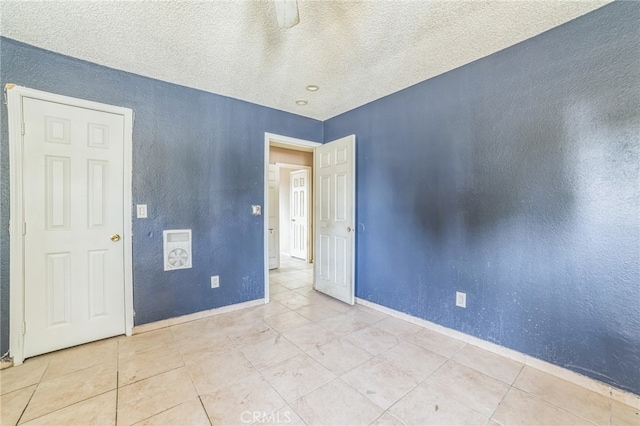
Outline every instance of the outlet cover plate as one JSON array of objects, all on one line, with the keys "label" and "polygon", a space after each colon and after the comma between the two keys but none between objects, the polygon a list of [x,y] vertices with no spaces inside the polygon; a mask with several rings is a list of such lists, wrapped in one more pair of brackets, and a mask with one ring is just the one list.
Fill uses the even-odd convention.
[{"label": "outlet cover plate", "polygon": [[219,276],[211,276],[211,288],[218,288],[219,286]]},{"label": "outlet cover plate", "polygon": [[456,306],[464,308],[466,308],[466,293],[460,292],[456,292]]}]

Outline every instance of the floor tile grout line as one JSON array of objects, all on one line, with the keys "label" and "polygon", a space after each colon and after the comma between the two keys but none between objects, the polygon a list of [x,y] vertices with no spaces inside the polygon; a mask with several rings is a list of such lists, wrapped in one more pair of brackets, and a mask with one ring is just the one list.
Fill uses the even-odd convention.
[{"label": "floor tile grout line", "polygon": [[[357,391],[364,396],[370,401],[382,409],[383,409],[383,414],[388,410],[395,405],[401,400],[418,387],[421,383],[420,381],[416,380],[418,382],[413,386],[412,386],[410,390],[406,392],[389,406],[389,407],[385,409],[372,400],[365,394],[363,394],[360,390],[356,389],[356,391]],[[345,381],[348,385],[349,383]]]},{"label": "floor tile grout line", "polygon": [[[20,421],[24,415],[25,411],[26,413],[27,408],[31,402],[39,386],[40,382],[37,382],[39,383],[35,383],[36,387],[31,394],[27,403],[22,410],[18,419],[16,423],[16,425],[20,424]],[[25,388],[21,388],[21,389],[25,389],[26,387]],[[29,385],[32,386],[34,385]]]},{"label": "floor tile grout line", "polygon": [[56,377],[42,381],[42,380],[38,383],[45,383],[65,377],[75,373],[87,370],[107,363],[108,361],[106,362],[100,362],[93,365],[92,365],[74,370]]},{"label": "floor tile grout line", "polygon": [[[108,393],[113,391],[117,391],[117,387],[113,389],[110,389],[87,398],[82,399],[77,401],[73,403],[53,410],[33,418],[27,421],[30,422],[41,418],[60,411],[74,406],[81,403],[85,402],[97,397],[102,396]],[[23,415],[30,403],[32,398],[35,393],[34,389],[34,393],[27,404],[26,404],[20,417],[16,424],[19,425]],[[117,407],[117,401],[116,403],[116,409]]]},{"label": "floor tile grout line", "polygon": [[513,387],[513,384],[521,373],[524,368],[524,364],[522,364],[518,372],[515,376],[512,382],[508,384],[509,386],[507,390],[503,395],[498,404],[491,414],[488,420],[492,420],[498,410],[502,404],[502,403]]},{"label": "floor tile grout line", "polygon": [[438,392],[454,400],[482,416],[487,418],[487,423],[492,418],[488,415],[479,411],[479,410],[471,406],[467,403],[443,390],[436,386],[429,383],[424,383],[427,379],[420,384],[422,384]]},{"label": "floor tile grout line", "polygon": [[141,379],[135,381],[121,386],[117,386],[118,389],[123,389],[131,386],[141,382],[170,372],[177,370],[181,368],[187,368],[185,367],[187,366],[184,365],[177,367],[166,370]]},{"label": "floor tile grout line", "polygon": [[580,419],[583,420],[592,425],[595,426],[598,424],[586,418],[579,414],[575,413],[567,408],[556,404],[543,398],[543,397],[527,391],[519,388],[515,386],[511,386],[519,391],[520,391],[537,400],[550,405],[551,406]]},{"label": "floor tile grout line", "polygon": [[[326,366],[319,361],[317,359],[316,362],[318,362],[334,374],[339,378],[359,367],[366,362],[367,362],[375,357],[371,353],[346,340],[345,339],[346,342],[351,344],[355,346],[359,349],[365,352],[369,355],[373,356],[371,357],[366,360],[347,370],[339,375],[335,373]],[[311,354],[308,352],[310,352],[315,349],[319,350],[319,345],[305,352],[305,353],[311,357],[315,360]],[[334,341],[330,341],[320,346],[323,346],[332,342]],[[344,340],[341,338],[333,340]]]},{"label": "floor tile grout line", "polygon": [[[476,408],[472,407],[465,402],[451,395],[435,386],[425,382],[445,365],[448,361],[453,361],[467,368],[470,368],[478,373],[504,384],[509,386],[506,392],[502,396],[496,407],[488,417],[488,422],[492,418],[496,411],[499,407],[506,394],[510,391],[513,384],[509,384],[480,371],[474,368],[458,362],[453,357],[464,348],[467,344],[466,342],[465,345],[458,350],[426,378],[421,382],[430,387],[446,395],[464,405],[474,411],[484,416],[487,416],[485,414],[480,412]],[[513,381],[514,383],[518,376],[524,368],[524,363],[515,379]]]},{"label": "floor tile grout line", "polygon": [[[445,391],[427,382],[427,380],[431,377],[444,366],[446,363],[452,359],[448,357],[448,359],[421,381],[416,387],[423,385],[435,390],[460,403],[466,407],[479,414],[483,416],[483,417],[487,417],[486,415],[480,412],[476,409],[470,406],[465,402],[464,402]],[[488,421],[491,419],[488,416],[487,420]]]},{"label": "floor tile grout line", "polygon": [[[545,398],[541,395],[530,392],[515,385],[517,379],[524,370],[526,366],[537,371],[541,371],[534,367],[523,365],[518,375],[514,380],[511,386],[512,387],[531,396],[540,401],[541,401],[581,419],[586,421],[591,424],[595,425],[597,423],[585,417],[580,413],[577,413],[564,406],[558,404]],[[607,398],[609,402],[609,423],[611,422],[610,418],[612,409],[612,402],[611,398]],[[597,393],[569,382],[571,384],[579,387],[585,391],[594,393],[600,397],[605,397],[602,395]],[[556,379],[563,381],[566,381],[558,377],[551,375]]]},{"label": "floor tile grout line", "polygon": [[[278,395],[285,403],[285,406],[286,406],[290,407],[295,413],[295,411],[291,405],[294,402],[303,397],[301,397],[297,399],[291,403],[289,403],[286,399],[275,387],[268,379],[263,373],[264,368],[261,370],[257,370],[260,375],[265,381]],[[281,407],[275,410],[271,413],[270,414],[274,413],[285,407]],[[288,358],[288,359],[281,362],[285,362],[292,358]],[[278,364],[271,365],[274,366],[279,364],[281,363],[276,363]],[[299,418],[301,416],[296,412]],[[264,367],[266,368],[264,369],[268,368],[270,367]]]},{"label": "floor tile grout line", "polygon": [[[390,410],[406,397],[410,393],[417,389],[422,383],[421,381],[417,381],[419,382],[398,399],[386,409],[384,411],[381,415],[381,416],[385,414],[386,413],[388,413],[393,416],[396,417],[394,414],[389,412]],[[407,424],[404,418],[400,418],[399,420],[400,420],[405,424]]]},{"label": "floor tile grout line", "polygon": [[204,412],[206,416],[210,426],[213,426],[208,412],[202,400],[202,395],[198,394],[198,397],[197,397]]},{"label": "floor tile grout line", "polygon": [[[22,386],[5,393],[0,392],[0,396],[1,395],[7,395],[14,392],[22,390],[31,386],[32,386],[36,385],[36,389],[34,389],[34,393],[40,383],[42,383],[42,379],[44,376],[48,368],[51,361],[50,359],[47,363],[47,364],[39,378],[35,381],[27,385]],[[20,366],[13,366],[3,370],[6,371],[10,371],[10,369]],[[28,361],[29,363],[29,358],[22,363],[23,367]],[[1,392],[2,387],[0,383],[0,390]]]},{"label": "floor tile grout line", "polygon": [[[153,414],[148,417],[141,419],[132,424],[136,424],[152,418],[175,408],[183,404],[188,401],[185,401],[169,407]],[[126,426],[131,426],[129,425],[123,425]],[[198,394],[198,398],[199,400],[199,396]],[[116,420],[116,424],[117,426],[117,422]]]},{"label": "floor tile grout line", "polygon": [[[399,398],[381,414],[381,416],[388,411],[394,406],[398,403],[410,393],[423,383],[427,378],[433,374],[441,367],[446,363],[446,361],[440,365],[437,369],[432,372],[425,379],[421,380],[416,378],[408,372],[401,368],[397,368],[402,371],[409,376],[416,380],[417,383],[408,391],[401,397]],[[403,342],[409,342],[406,340],[401,340],[400,342],[385,351],[362,363],[360,366],[367,362],[368,362],[383,355],[387,352],[399,345]],[[352,372],[355,368],[351,370]],[[403,420],[405,419],[400,419]]]},{"label": "floor tile grout line", "polygon": [[[116,385],[115,389],[109,389],[95,395],[76,401],[71,404],[63,406],[38,416],[32,419],[28,420],[29,422],[53,413],[67,408],[105,394],[118,389],[118,381],[117,359],[116,361]],[[52,360],[49,360],[45,369],[40,377],[39,381],[35,383],[36,387],[29,398],[29,400],[23,409],[16,424],[20,424],[20,422],[41,384],[45,383],[42,379],[50,365]],[[108,362],[103,362],[88,367],[79,369],[54,378],[46,381],[47,382],[66,376],[73,373],[86,370],[106,363]],[[116,401],[116,410],[117,408],[117,399]],[[21,388],[22,390],[28,386]]]}]

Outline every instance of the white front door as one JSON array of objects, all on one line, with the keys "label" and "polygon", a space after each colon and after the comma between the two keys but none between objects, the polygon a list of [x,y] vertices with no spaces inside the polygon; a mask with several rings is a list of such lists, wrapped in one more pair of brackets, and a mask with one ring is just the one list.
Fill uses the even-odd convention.
[{"label": "white front door", "polygon": [[291,242],[291,256],[307,261],[308,243],[308,187],[309,183],[307,170],[300,170],[290,173],[290,200],[291,230],[290,234]]},{"label": "white front door", "polygon": [[355,136],[351,135],[316,148],[314,157],[315,185],[314,227],[315,231],[315,285],[317,290],[350,304],[354,304],[355,300],[354,264],[355,260]]},{"label": "white front door", "polygon": [[269,179],[268,186],[269,190],[268,195],[268,227],[269,269],[275,269],[279,267],[280,256],[279,251],[280,249],[279,238],[279,167],[269,163]]},{"label": "white front door", "polygon": [[23,104],[24,136],[23,178],[24,208],[24,316],[25,320],[24,358],[100,339],[125,333],[124,251],[122,237],[124,233],[124,117],[120,115],[24,97]]}]

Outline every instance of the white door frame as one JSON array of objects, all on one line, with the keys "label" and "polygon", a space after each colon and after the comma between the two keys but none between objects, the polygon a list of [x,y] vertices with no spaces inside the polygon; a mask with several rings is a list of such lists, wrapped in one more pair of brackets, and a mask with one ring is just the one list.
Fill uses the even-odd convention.
[{"label": "white door frame", "polygon": [[[270,176],[272,168],[275,172],[275,191],[276,204],[275,204],[277,213],[276,218],[276,223],[272,229],[270,222],[268,227],[269,233],[267,238],[272,239],[272,230],[276,231],[275,240],[275,247],[276,253],[272,253],[269,247],[269,270],[275,269],[279,268],[280,264],[280,213],[279,204],[280,194],[279,196],[280,188],[280,167],[276,164],[268,164]],[[271,210],[267,207],[265,211],[266,217],[266,221],[271,221]],[[276,266],[272,268],[271,265],[271,258],[275,256],[276,260]],[[269,200],[265,200],[265,206],[268,206],[272,201],[269,196]],[[272,181],[269,179],[269,186]]]},{"label": "white door frame", "polygon": [[263,218],[264,227],[263,232],[264,275],[264,289],[265,293],[264,298],[265,304],[269,302],[269,261],[268,238],[268,196],[269,150],[271,141],[282,147],[292,149],[309,148],[313,149],[318,146],[322,145],[321,143],[300,139],[265,132],[264,141],[264,163],[263,167],[264,179]]},{"label": "white door frame", "polygon": [[9,230],[10,236],[10,354],[13,358],[14,365],[20,365],[24,360],[24,275],[23,198],[23,150],[22,146],[23,136],[22,98],[30,98],[121,115],[124,119],[124,202],[123,212],[124,230],[123,243],[124,247],[125,325],[125,334],[131,336],[133,327],[132,243],[132,147],[133,111],[129,109],[45,92],[7,83],[5,90],[7,97],[9,148],[10,186],[10,219]]}]

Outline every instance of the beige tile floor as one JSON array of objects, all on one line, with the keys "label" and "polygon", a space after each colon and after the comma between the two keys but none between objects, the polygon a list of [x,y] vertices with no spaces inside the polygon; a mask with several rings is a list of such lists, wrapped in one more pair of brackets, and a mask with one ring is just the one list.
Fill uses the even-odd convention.
[{"label": "beige tile floor", "polygon": [[630,407],[516,362],[362,306],[351,307],[316,292],[311,288],[312,269],[305,262],[283,258],[281,268],[271,273],[272,303],[128,337],[117,337],[29,359],[23,365],[0,371],[2,425],[201,425],[262,424],[321,425],[499,425],[640,425],[638,407]]}]

